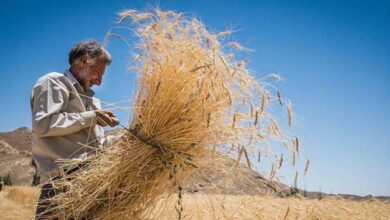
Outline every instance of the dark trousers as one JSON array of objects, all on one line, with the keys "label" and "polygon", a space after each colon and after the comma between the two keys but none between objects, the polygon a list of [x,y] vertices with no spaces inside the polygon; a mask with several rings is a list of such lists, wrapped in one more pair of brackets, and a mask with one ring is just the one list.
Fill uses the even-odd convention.
[{"label": "dark trousers", "polygon": [[48,182],[41,187],[41,192],[37,206],[36,213],[36,220],[45,220],[50,219],[49,217],[51,213],[46,211],[49,206],[48,202],[45,200],[55,196],[58,192],[55,192],[51,183],[49,182]]},{"label": "dark trousers", "polygon": [[[53,187],[50,180],[42,186],[41,191],[41,192],[37,206],[36,213],[36,220],[46,220],[50,219],[57,220],[49,217],[52,213],[48,212],[48,208],[50,208],[49,204],[46,200],[60,193],[65,192],[66,192],[66,189],[61,190],[55,189]],[[68,170],[64,170],[65,177],[70,174],[78,170],[87,166],[87,165],[88,164],[84,163],[83,164],[79,164],[78,166]],[[63,177],[57,176],[52,180],[56,180]]]}]

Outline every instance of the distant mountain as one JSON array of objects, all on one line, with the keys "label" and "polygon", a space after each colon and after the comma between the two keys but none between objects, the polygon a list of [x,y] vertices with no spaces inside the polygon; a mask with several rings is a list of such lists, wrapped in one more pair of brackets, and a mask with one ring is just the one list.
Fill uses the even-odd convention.
[{"label": "distant mountain", "polygon": [[26,127],[22,127],[13,131],[7,132],[0,132],[0,139],[4,140],[6,142],[11,146],[21,152],[31,152],[31,129],[30,129]]},{"label": "distant mountain", "polygon": [[0,154],[16,155],[20,154],[20,151],[19,151],[11,146],[4,140],[1,137],[0,140]]},{"label": "distant mountain", "polygon": [[0,133],[0,176],[4,176],[10,174],[12,181],[14,185],[30,185],[32,180],[32,176],[34,169],[31,165],[31,131],[27,128],[19,128],[14,131],[8,132],[4,132]]},{"label": "distant mountain", "polygon": [[[342,197],[354,200],[363,200],[373,198],[380,200],[390,200],[389,196],[382,196],[374,197],[370,195],[363,197],[361,196],[342,194],[337,195],[318,192],[308,192],[299,189],[295,190],[288,186],[274,181],[270,181],[256,171],[249,169],[246,165],[241,164],[240,172],[236,172],[234,167],[235,161],[227,157],[215,167],[213,164],[205,164],[199,167],[198,174],[193,176],[183,184],[186,191],[194,193],[212,193],[263,195],[274,195],[280,197],[296,195],[314,199],[323,198],[330,196]],[[13,131],[0,133],[0,175],[5,175],[9,172],[15,185],[30,185],[32,180],[32,176],[34,169],[31,165],[31,130],[26,127],[22,127]],[[109,133],[120,132],[119,130],[109,132]]]},{"label": "distant mountain", "polygon": [[[240,194],[258,194],[277,195],[282,190],[287,190],[290,188],[282,184],[267,181],[265,178],[255,171],[253,171],[246,167],[239,173],[231,171],[235,161],[227,157],[226,160],[217,167],[211,164],[200,167],[199,172],[200,176],[196,176],[185,182],[185,189],[190,192],[213,193]],[[10,173],[15,185],[30,185],[34,169],[31,165],[31,129],[24,127],[12,131],[0,133],[0,175],[4,175]],[[120,132],[119,129],[115,131],[109,131],[109,133]]]}]

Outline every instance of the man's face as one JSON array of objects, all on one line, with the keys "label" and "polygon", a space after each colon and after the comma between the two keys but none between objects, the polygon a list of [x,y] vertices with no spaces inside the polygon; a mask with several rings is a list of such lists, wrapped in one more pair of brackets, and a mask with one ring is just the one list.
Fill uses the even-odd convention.
[{"label": "man's face", "polygon": [[86,64],[80,69],[79,80],[85,91],[89,91],[93,85],[97,85],[98,87],[102,83],[102,79],[105,72],[105,69],[107,64],[106,63],[101,61],[102,60],[95,60],[97,61],[93,64]]}]

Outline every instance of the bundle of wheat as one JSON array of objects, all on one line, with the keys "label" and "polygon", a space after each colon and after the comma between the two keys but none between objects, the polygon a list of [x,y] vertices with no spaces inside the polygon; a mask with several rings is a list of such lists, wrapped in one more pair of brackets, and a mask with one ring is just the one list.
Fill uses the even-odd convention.
[{"label": "bundle of wheat", "polygon": [[[205,161],[216,161],[213,165],[218,167],[218,155],[232,154],[237,160],[237,166],[244,155],[250,168],[251,155],[263,150],[260,146],[265,146],[271,136],[281,139],[283,135],[271,115],[266,111],[266,107],[274,100],[288,106],[289,123],[291,119],[291,106],[279,96],[273,99],[265,85],[255,80],[246,69],[246,61],[236,61],[233,54],[226,53],[228,47],[235,49],[243,49],[235,42],[221,44],[221,40],[228,32],[211,34],[200,21],[194,18],[189,19],[182,14],[157,9],[147,13],[140,13],[134,10],[128,10],[120,13],[119,25],[125,25],[130,18],[140,40],[136,47],[139,53],[135,57],[135,64],[139,77],[139,88],[133,107],[132,120],[119,141],[83,161],[82,168],[53,182],[55,189],[65,191],[49,200],[51,207],[47,209],[53,216],[61,219],[93,217],[95,219],[128,219],[141,218],[159,211],[153,210],[156,204],[162,197],[176,193],[178,197],[176,208],[179,219],[183,207],[181,202],[183,181],[197,174],[197,167]],[[109,32],[108,36],[119,36]]]}]

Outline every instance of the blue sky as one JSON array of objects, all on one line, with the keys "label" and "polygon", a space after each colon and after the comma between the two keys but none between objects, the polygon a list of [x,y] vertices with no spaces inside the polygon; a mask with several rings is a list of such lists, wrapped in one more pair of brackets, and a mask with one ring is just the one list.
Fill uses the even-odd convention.
[{"label": "blue sky", "polygon": [[[220,31],[233,27],[238,30],[231,38],[254,50],[246,55],[256,76],[262,76],[272,72],[280,73],[285,80],[276,84],[282,93],[292,100],[295,113],[300,122],[291,131],[300,137],[305,154],[309,155],[312,164],[310,173],[300,181],[300,186],[310,190],[321,190],[325,192],[382,195],[390,195],[390,134],[389,130],[390,118],[390,1],[382,1],[212,1],[160,0],[159,5],[164,9],[170,9],[198,16],[211,30]],[[0,131],[8,131],[23,126],[31,127],[29,96],[33,85],[40,76],[51,71],[64,71],[67,67],[67,53],[72,45],[89,37],[102,41],[107,31],[114,26],[117,12],[130,8],[142,9],[152,5],[156,5],[156,1],[66,1],[62,0],[52,1],[44,0],[38,1],[0,0],[0,104]],[[106,72],[102,87],[96,89],[97,96],[106,102],[115,102],[131,98],[131,94],[135,80],[134,74],[128,71],[130,56],[125,44],[115,39],[107,46],[113,56],[113,63]],[[118,111],[121,120],[125,125],[128,118],[127,113]],[[129,106],[130,102],[124,102],[123,106]]]}]

